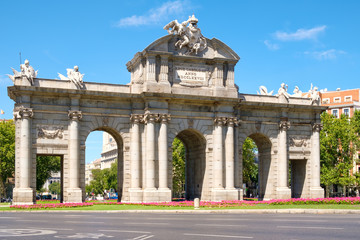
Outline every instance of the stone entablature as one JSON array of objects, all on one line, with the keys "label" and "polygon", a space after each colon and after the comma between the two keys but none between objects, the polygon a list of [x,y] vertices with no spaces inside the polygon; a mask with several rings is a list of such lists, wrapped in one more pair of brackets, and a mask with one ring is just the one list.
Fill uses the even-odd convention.
[{"label": "stone entablature", "polygon": [[[80,202],[85,200],[85,141],[90,131],[103,130],[112,135],[117,145],[119,196],[121,201],[134,202],[171,201],[172,177],[172,143],[176,136],[183,141],[187,149],[186,190],[188,199],[199,197],[203,200],[234,200],[242,198],[242,145],[248,136],[256,142],[259,150],[260,198],[267,199],[298,197],[323,197],[323,191],[320,187],[320,159],[319,142],[320,114],[325,108],[313,103],[312,99],[287,97],[283,94],[279,96],[240,94],[234,83],[234,67],[239,58],[228,46],[216,39],[206,39],[207,48],[191,55],[182,54],[174,47],[177,40],[176,35],[168,35],[157,40],[136,56],[126,65],[131,73],[130,85],[121,85],[83,82],[80,89],[72,81],[34,78],[32,84],[23,76],[14,76],[14,85],[8,88],[9,96],[15,101],[16,147],[16,185],[14,191],[14,204],[31,203],[35,201],[36,154],[60,155],[63,160],[63,193],[65,202]],[[295,173],[291,190],[288,185],[288,172],[289,160]]]}]

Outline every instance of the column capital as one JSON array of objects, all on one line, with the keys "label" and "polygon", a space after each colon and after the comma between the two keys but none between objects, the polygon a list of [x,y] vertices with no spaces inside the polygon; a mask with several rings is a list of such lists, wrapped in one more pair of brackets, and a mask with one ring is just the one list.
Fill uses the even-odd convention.
[{"label": "column capital", "polygon": [[69,119],[72,120],[81,120],[82,118],[82,112],[77,110],[69,110],[68,115]]},{"label": "column capital", "polygon": [[312,126],[314,132],[320,132],[322,130],[323,126],[323,124],[319,123],[314,123]]},{"label": "column capital", "polygon": [[33,117],[34,113],[33,114],[33,110],[32,108],[28,108],[22,107],[20,108],[15,111],[14,110],[14,115],[15,119],[28,119]]},{"label": "column capital", "polygon": [[288,121],[280,121],[279,125],[279,129],[282,131],[287,131],[290,127],[290,122]]},{"label": "column capital", "polygon": [[159,114],[157,120],[161,123],[166,123],[171,120],[171,115],[169,114]]},{"label": "column capital", "polygon": [[144,121],[146,124],[149,123],[153,123],[157,120],[158,116],[158,114],[152,113],[145,113],[144,117]]},{"label": "column capital", "polygon": [[240,120],[238,119],[236,118],[238,117],[229,117],[228,119],[227,117],[227,122],[228,126],[235,126],[235,127],[239,125],[240,124]]},{"label": "column capital", "polygon": [[215,125],[221,126],[226,125],[227,121],[227,118],[225,117],[215,117],[214,120]]},{"label": "column capital", "polygon": [[138,123],[142,123],[144,119],[144,115],[142,114],[131,114],[130,119],[131,122],[138,124]]}]

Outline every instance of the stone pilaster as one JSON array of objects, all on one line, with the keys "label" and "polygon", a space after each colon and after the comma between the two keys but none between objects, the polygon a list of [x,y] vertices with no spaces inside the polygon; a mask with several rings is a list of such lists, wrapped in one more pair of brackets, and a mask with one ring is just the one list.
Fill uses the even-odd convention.
[{"label": "stone pilaster", "polygon": [[169,84],[168,77],[168,56],[161,56],[161,62],[160,71],[159,82],[162,84]]},{"label": "stone pilaster", "polygon": [[214,120],[214,125],[213,142],[214,140],[213,147],[213,158],[214,162],[213,167],[213,177],[214,189],[224,189],[223,182],[223,171],[224,173],[223,164],[223,154],[224,156],[223,147],[223,128],[227,121],[226,117],[216,117]]},{"label": "stone pilaster", "polygon": [[229,88],[233,88],[235,87],[234,80],[234,69],[235,65],[233,64],[228,64],[228,69],[226,83],[226,87]]},{"label": "stone pilaster", "polygon": [[156,83],[156,60],[155,56],[149,55],[151,56],[147,56],[146,67],[146,79],[147,83]]},{"label": "stone pilaster", "polygon": [[80,150],[79,127],[79,122],[82,118],[82,112],[78,110],[69,110],[68,114],[69,120],[69,142],[68,146],[69,164],[69,188],[65,190],[67,191],[67,196],[65,199],[66,202],[82,202],[82,191],[80,187]]},{"label": "stone pilaster", "polygon": [[215,87],[218,88],[223,88],[224,86],[223,80],[224,76],[223,71],[223,65],[222,63],[218,63],[217,65],[216,63],[216,72]]},{"label": "stone pilaster", "polygon": [[33,110],[30,108],[26,108],[22,107],[16,114],[18,120],[20,120],[20,129],[21,134],[20,139],[20,160],[19,162],[20,166],[18,167],[19,171],[19,186],[15,186],[13,193],[13,199],[14,197],[13,203],[14,205],[29,204],[34,204],[34,191],[31,185],[32,174],[31,173],[32,166],[31,151],[32,146],[31,145],[31,119],[33,116]]},{"label": "stone pilaster", "polygon": [[280,121],[279,125],[278,146],[278,161],[277,182],[277,198],[281,199],[290,198],[291,196],[291,190],[288,186],[288,169],[287,138],[287,131],[290,127],[290,122],[288,121]]},{"label": "stone pilaster", "polygon": [[322,124],[320,123],[316,123],[311,127],[313,128],[312,137],[311,142],[312,140],[311,159],[311,173],[312,177],[310,178],[312,179],[310,189],[310,196],[313,198],[320,198],[324,197],[324,190],[320,185],[320,132],[322,128]]}]

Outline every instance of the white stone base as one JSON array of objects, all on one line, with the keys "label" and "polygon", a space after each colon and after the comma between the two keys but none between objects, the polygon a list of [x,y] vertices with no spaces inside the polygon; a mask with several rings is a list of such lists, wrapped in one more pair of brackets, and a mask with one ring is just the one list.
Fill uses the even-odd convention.
[{"label": "white stone base", "polygon": [[82,190],[79,188],[70,188],[66,189],[64,197],[64,203],[81,203],[82,201]]},{"label": "white stone base", "polygon": [[324,198],[324,189],[320,187],[316,187],[314,188],[310,188],[310,197],[313,198]]},{"label": "white stone base", "polygon": [[13,200],[12,204],[15,205],[31,205],[35,203],[34,194],[34,190],[31,188],[14,188],[13,191]]},{"label": "white stone base", "polygon": [[140,188],[130,188],[129,191],[129,199],[131,199],[127,202],[139,202],[137,203],[143,202],[143,190]]},{"label": "white stone base", "polygon": [[167,188],[162,189],[158,189],[154,188],[155,189],[145,189],[143,192],[143,202],[170,202],[171,200],[171,190]]},{"label": "white stone base", "polygon": [[291,189],[287,187],[280,187],[282,188],[277,188],[276,191],[276,197],[277,195],[276,199],[290,199],[291,197]]},{"label": "white stone base", "polygon": [[243,192],[242,189],[237,189],[233,188],[235,189],[212,189],[211,192],[211,201],[215,201],[230,200],[242,200],[242,196]]}]

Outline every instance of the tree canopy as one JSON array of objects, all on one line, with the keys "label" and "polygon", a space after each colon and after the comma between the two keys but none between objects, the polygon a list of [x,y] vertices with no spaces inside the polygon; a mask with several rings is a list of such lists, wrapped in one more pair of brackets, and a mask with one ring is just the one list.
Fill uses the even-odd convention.
[{"label": "tree canopy", "polygon": [[6,179],[14,176],[15,164],[15,123],[11,120],[9,121],[0,121],[0,196],[4,196],[5,192],[5,185]]}]

